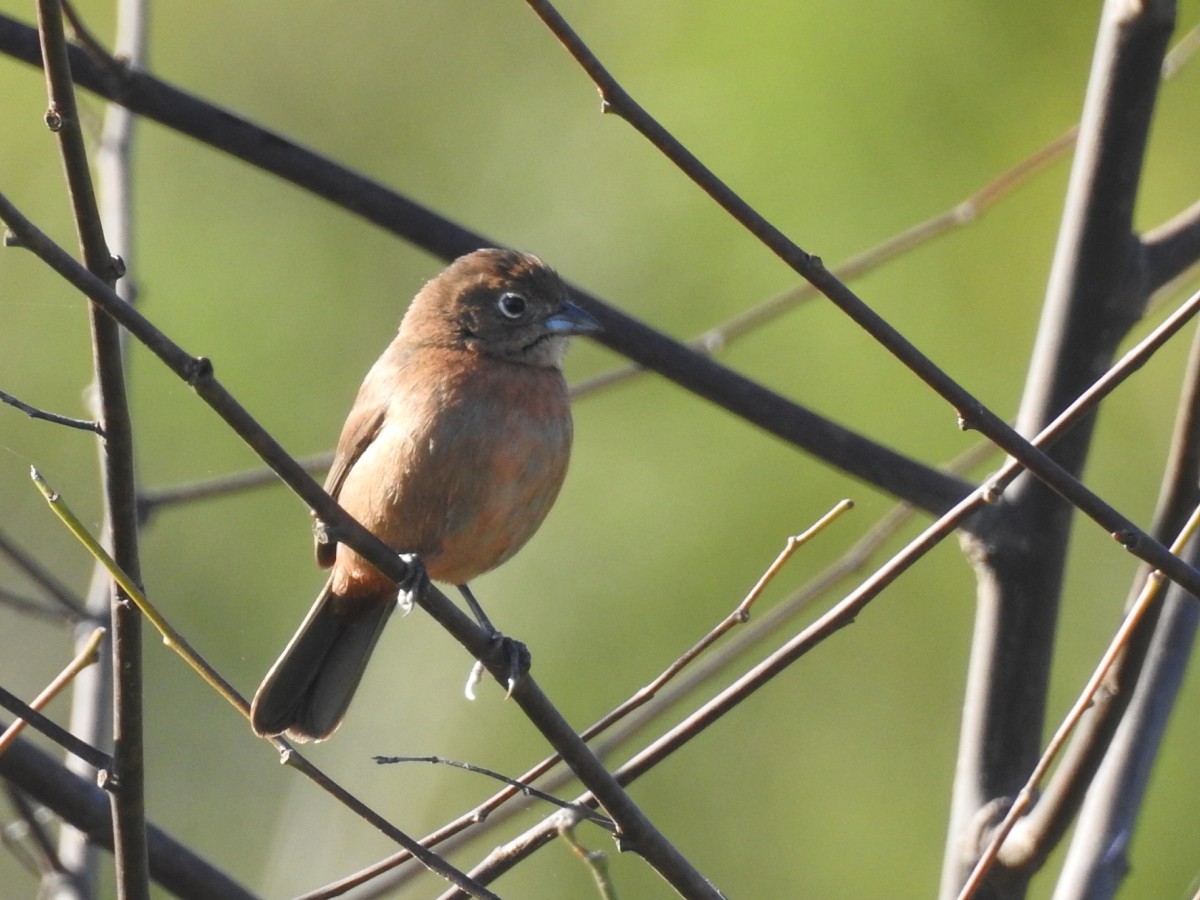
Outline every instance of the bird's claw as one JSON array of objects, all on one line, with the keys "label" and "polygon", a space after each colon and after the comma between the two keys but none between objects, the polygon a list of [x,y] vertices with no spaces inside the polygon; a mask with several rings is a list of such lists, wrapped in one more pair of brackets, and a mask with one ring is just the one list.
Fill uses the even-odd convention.
[{"label": "bird's claw", "polygon": [[313,519],[312,529],[315,541],[319,545],[336,544],[338,540],[335,527],[330,525],[313,513],[312,515]]},{"label": "bird's claw", "polygon": [[402,615],[407,616],[411,611],[414,605],[429,585],[428,576],[420,557],[415,554],[402,554],[398,555],[407,568],[407,573],[404,579],[397,583],[397,606]]},{"label": "bird's claw", "polygon": [[476,698],[475,689],[481,681],[486,670],[482,662],[476,661],[471,668],[464,690],[464,694],[467,700],[474,701]]},{"label": "bird's claw", "polygon": [[[495,631],[491,638],[494,648],[492,657],[498,659],[501,654],[505,657],[507,675],[505,699],[509,699],[520,680],[531,668],[531,653],[523,643]],[[477,660],[471,670],[464,691],[465,696],[470,700],[475,700],[475,688],[481,682],[486,668],[483,662]]]}]

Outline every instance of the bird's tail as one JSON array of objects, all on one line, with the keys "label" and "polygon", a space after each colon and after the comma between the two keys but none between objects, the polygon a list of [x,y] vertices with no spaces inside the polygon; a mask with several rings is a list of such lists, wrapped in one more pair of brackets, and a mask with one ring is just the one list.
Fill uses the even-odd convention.
[{"label": "bird's tail", "polygon": [[326,739],[338,728],[363,675],[372,651],[395,605],[392,601],[373,598],[348,602],[334,594],[327,582],[299,628],[256,692],[251,707],[251,724],[257,735],[270,737],[282,735],[300,742]]}]

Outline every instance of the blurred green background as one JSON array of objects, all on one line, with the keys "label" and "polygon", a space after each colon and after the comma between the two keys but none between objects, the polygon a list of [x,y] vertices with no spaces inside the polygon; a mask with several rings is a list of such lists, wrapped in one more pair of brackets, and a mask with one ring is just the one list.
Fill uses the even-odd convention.
[{"label": "blurred green background", "polygon": [[[153,8],[149,66],[157,75],[306,144],[485,234],[540,254],[570,279],[676,337],[690,337],[790,286],[795,278],[618,119],[600,116],[595,90],[522,2],[252,3],[213,0]],[[1097,25],[1097,4],[927,2],[835,4],[685,0],[613,4],[564,1],[560,8],[631,93],[772,221],[831,265],[956,202],[1066,129],[1078,116]],[[937,889],[973,608],[973,575],[950,543],[913,570],[845,630],[634,787],[647,814],[731,897],[931,897]],[[500,627],[530,644],[538,679],[570,721],[583,728],[659,671],[738,602],[785,542],[845,496],[859,506],[790,564],[760,603],[771,606],[851,545],[892,502],[662,380],[651,376],[578,402],[573,469],[553,515],[525,552],[475,586]],[[190,352],[210,356],[223,383],[297,456],[330,450],[361,377],[388,340],[409,297],[442,263],[318,199],[150,123],[137,133],[135,274],[146,314]],[[391,846],[290,770],[151,635],[147,636],[148,805],[153,820],[268,898],[310,889],[390,853]],[[474,705],[460,698],[469,660],[425,615],[393,620],[344,728],[310,757],[402,828],[419,835],[491,794],[494,785],[460,771],[422,766],[376,768],[372,754],[437,754],[516,774],[544,755],[544,742],[492,685]],[[1069,164],[1065,159],[983,219],[855,283],[862,296],[1002,416],[1015,413],[1052,252]],[[162,512],[143,535],[144,580],[155,603],[207,658],[248,695],[293,630],[323,580],[312,562],[307,510],[285,490],[275,487]],[[945,462],[972,444],[946,408],[827,304],[810,304],[727,350],[728,365],[926,462]],[[27,254],[0,252],[0,389],[54,411],[79,415],[91,360],[83,302]],[[27,477],[35,463],[90,523],[97,519],[95,442],[0,406],[0,526],[83,593],[91,563],[53,519]],[[158,487],[253,467],[254,456],[141,347],[131,349],[130,379],[141,481]],[[1187,684],[1133,846],[1128,897],[1185,897],[1200,871],[1196,688]],[[1178,340],[1108,404],[1087,481],[1140,524],[1150,519],[1187,341]],[[56,147],[41,122],[46,99],[39,71],[0,57],[0,190],[64,245],[73,246]],[[1112,632],[1135,566],[1103,533],[1081,524],[1069,576],[1050,714],[1058,721]],[[1164,87],[1137,220],[1149,228],[1200,194],[1195,142],[1200,116],[1200,62]],[[68,659],[66,630],[0,606],[0,682],[29,697]],[[503,897],[594,897],[588,874],[557,844],[495,885]],[[636,858],[613,854],[622,898],[666,898],[672,892]],[[567,361],[574,382],[620,364],[614,353],[581,342]],[[547,811],[535,806],[454,860],[464,866]],[[37,883],[0,854],[4,896],[34,896]],[[98,35],[112,35],[111,4],[87,0],[77,5]],[[616,763],[686,712],[679,708],[611,758]],[[433,897],[441,888],[427,876],[398,896]],[[29,19],[30,3],[0,0],[0,12]],[[0,563],[0,584],[28,592],[24,580]],[[1181,7],[1180,31],[1200,20],[1196,1]],[[580,831],[594,849],[612,849],[597,830]],[[82,97],[93,131],[104,105]],[[1053,877],[1041,876],[1031,896],[1048,897]]]}]

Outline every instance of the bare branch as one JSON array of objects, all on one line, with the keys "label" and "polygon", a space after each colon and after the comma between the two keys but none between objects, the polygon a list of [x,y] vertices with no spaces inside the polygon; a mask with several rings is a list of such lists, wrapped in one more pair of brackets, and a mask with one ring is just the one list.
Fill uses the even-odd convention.
[{"label": "bare branch", "polygon": [[[1105,693],[1097,698],[1097,705],[1034,811],[1018,827],[1020,842],[1043,854],[1067,826],[1079,804],[1083,805],[1058,886],[1065,896],[1112,897],[1128,869],[1126,848],[1157,752],[1193,649],[1200,614],[1194,598],[1173,589],[1136,635],[1131,648],[1120,661]],[[1160,491],[1154,529],[1159,536],[1179,532],[1189,510],[1200,503],[1200,336],[1198,330],[1193,339],[1166,472]]]},{"label": "bare branch", "polygon": [[[251,489],[279,484],[278,476],[268,468],[258,468],[192,482],[158,488],[143,488],[139,495],[139,511],[143,524],[161,508],[222,496]],[[314,456],[296,459],[300,466],[314,476],[327,470],[332,460],[332,453],[325,453]]]},{"label": "bare branch", "polygon": [[[1121,623],[1081,693],[1047,745],[1046,749],[1000,822],[989,836],[988,843],[959,894],[959,900],[971,900],[980,888],[990,868],[999,856],[1006,840],[1019,820],[1035,802],[1036,793],[1063,747],[1089,708],[1120,654],[1125,651],[1132,636],[1152,606],[1159,601],[1165,582],[1160,573],[1151,572],[1140,595]],[[1173,552],[1182,552],[1192,539],[1200,522],[1200,508],[1198,508],[1172,545]],[[1018,849],[1019,856],[1024,860],[1029,855]]]},{"label": "bare branch", "polygon": [[425,763],[435,765],[445,765],[476,774],[481,774],[508,785],[524,796],[533,797],[572,813],[583,819],[590,821],[611,832],[615,830],[615,824],[609,819],[588,808],[575,806],[548,793],[535,788],[519,780],[479,765],[444,758],[437,756],[377,756],[372,757],[376,763],[382,765],[389,765],[405,763]]},{"label": "bare branch", "polygon": [[1200,200],[1167,222],[1147,233],[1142,238],[1145,267],[1150,290],[1155,290],[1165,285],[1195,265],[1200,258]]},{"label": "bare branch", "polygon": [[[99,194],[98,209],[111,254],[125,261],[137,259],[133,241],[133,188],[132,153],[135,119],[123,106],[107,104],[95,160]],[[76,682],[72,695],[71,726],[99,741],[105,740],[111,732],[105,722],[112,714],[113,671],[110,663],[87,671]],[[96,894],[99,871],[99,854],[85,835],[71,828],[63,828],[59,840],[59,856],[75,876],[67,891],[58,891],[46,900],[91,900]],[[139,67],[145,59],[148,0],[116,0],[115,51],[128,66]],[[63,0],[63,8],[75,38],[89,48],[93,58],[102,61],[110,59],[70,3]],[[88,599],[89,609],[108,608],[110,590],[100,566],[95,567]],[[117,294],[133,303],[136,292],[132,275],[127,271],[116,283]],[[83,884],[91,889],[77,894],[70,889]],[[77,645],[87,638],[77,631],[75,638]],[[124,336],[118,333],[118,344],[124,349]],[[93,398],[98,391],[88,391]]]},{"label": "bare branch", "polygon": [[78,598],[52,574],[2,532],[0,532],[0,554],[6,557],[24,573],[63,609],[64,613],[73,621],[87,621],[92,619]]},{"label": "bare branch", "polygon": [[[148,855],[145,830],[142,699],[141,630],[137,613],[114,588],[112,595],[112,646],[114,679],[112,793],[117,888],[121,900],[149,900]],[[58,0],[37,0],[39,37],[50,105],[45,121],[57,135],[82,256],[88,269],[110,288],[123,273],[121,265],[110,255],[93,189],[90,167],[79,122],[61,10]],[[105,519],[116,560],[136,580],[140,580],[132,432],[125,386],[123,354],[119,326],[96,306],[89,304],[100,422],[105,437],[100,451],[105,490]]]},{"label": "bare branch", "polygon": [[0,706],[17,716],[62,747],[100,771],[107,771],[111,769],[111,756],[83,742],[5,689],[0,686]]},{"label": "bare branch", "polygon": [[[1143,314],[1151,291],[1141,248],[1133,229],[1133,212],[1165,54],[1173,23],[1173,4],[1161,2],[1133,5],[1109,0],[1102,15],[1071,176],[1039,331],[1016,426],[1022,433],[1035,432],[1057,416],[1109,363],[1118,345]],[[1042,484],[1026,478],[1012,487],[1005,506],[980,519],[972,560],[979,574],[979,598],[941,887],[942,897],[956,897],[981,849],[976,838],[988,829],[997,810],[1018,791],[1039,758],[1045,708],[1073,510]],[[1054,457],[1066,472],[1081,473],[1091,445],[1095,416],[1088,417],[1055,447]],[[985,897],[1021,897],[1030,870],[998,872]]]},{"label": "bare branch", "polygon": [[[80,671],[98,661],[99,649],[105,635],[104,628],[96,628],[75,657],[51,683],[29,704],[29,708],[39,712],[68,685],[73,681]],[[7,749],[25,727],[26,722],[22,719],[15,722],[0,735],[0,755]]]},{"label": "bare branch", "polygon": [[21,861],[28,860],[27,867],[36,874],[40,874],[43,885],[70,877],[57,856],[48,833],[39,818],[39,812],[13,784],[6,783],[6,793],[20,817],[20,822],[4,827],[2,838],[3,844]]},{"label": "bare branch", "polygon": [[21,411],[32,418],[90,432],[102,436],[103,432],[98,422],[88,420],[83,420],[45,411],[30,405],[5,392],[0,391],[0,401]]},{"label": "bare branch", "polygon": [[[851,281],[940,236],[975,222],[994,205],[1058,160],[1074,147],[1078,129],[1074,127],[1039,149],[947,210],[916,224],[847,260],[831,270],[840,281]],[[746,334],[775,320],[804,302],[817,298],[820,294],[810,282],[802,282],[710,329],[687,343],[698,353],[715,354]],[[582,398],[598,390],[607,388],[647,371],[642,366],[626,366],[596,376],[572,387],[572,397]]]}]

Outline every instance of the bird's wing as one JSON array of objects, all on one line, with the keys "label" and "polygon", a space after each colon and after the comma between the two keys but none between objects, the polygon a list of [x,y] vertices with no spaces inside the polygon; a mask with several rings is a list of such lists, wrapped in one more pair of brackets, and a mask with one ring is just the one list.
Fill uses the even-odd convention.
[{"label": "bird's wing", "polygon": [[[388,391],[379,389],[379,379],[368,376],[362,387],[343,428],[331,467],[327,475],[324,488],[336,500],[348,474],[362,454],[378,435],[383,425],[391,398]],[[335,561],[337,542],[318,538],[315,544],[315,553],[318,564],[325,569]]]}]

